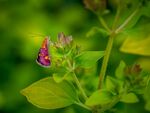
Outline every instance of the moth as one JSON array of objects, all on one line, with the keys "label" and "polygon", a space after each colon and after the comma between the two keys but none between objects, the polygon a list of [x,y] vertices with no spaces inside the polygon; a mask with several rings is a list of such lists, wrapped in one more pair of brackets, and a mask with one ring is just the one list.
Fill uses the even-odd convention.
[{"label": "moth", "polygon": [[50,40],[48,36],[46,37],[45,38],[42,43],[40,50],[39,48],[38,56],[36,60],[37,63],[41,66],[45,67],[49,67],[51,65],[51,61],[49,53],[49,48]]}]

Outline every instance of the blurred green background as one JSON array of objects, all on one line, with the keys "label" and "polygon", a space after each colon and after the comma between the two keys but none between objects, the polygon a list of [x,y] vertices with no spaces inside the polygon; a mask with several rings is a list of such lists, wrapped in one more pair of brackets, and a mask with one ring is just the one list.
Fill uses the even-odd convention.
[{"label": "blurred green background", "polygon": [[[67,35],[72,35],[77,44],[81,45],[82,49],[93,50],[104,50],[107,40],[106,38],[100,38],[98,34],[90,38],[86,38],[86,34],[92,26],[100,26],[99,22],[95,15],[90,12],[91,11],[86,10],[81,0],[0,0],[0,113],[63,113],[87,113],[89,112],[77,106],[71,106],[66,108],[54,110],[45,110],[37,108],[32,105],[28,103],[24,96],[20,95],[20,90],[34,82],[38,80],[47,76],[50,76],[51,70],[43,68],[37,65],[35,61],[41,42],[43,39],[41,35],[50,35],[52,40],[56,40],[58,32],[63,32]],[[114,74],[114,70],[119,63],[121,59],[125,60],[128,64],[132,64],[140,59],[145,70],[149,70],[149,65],[144,63],[148,61],[150,62],[149,57],[143,57],[135,55],[124,54],[119,51],[120,44],[120,40],[115,43],[109,64],[108,69],[108,74]],[[124,106],[120,104],[120,109],[123,109],[122,113],[149,113],[144,110],[144,103],[141,102],[137,104],[127,105]],[[98,62],[99,69],[101,64],[101,61]],[[100,72],[98,68],[97,73]]]}]

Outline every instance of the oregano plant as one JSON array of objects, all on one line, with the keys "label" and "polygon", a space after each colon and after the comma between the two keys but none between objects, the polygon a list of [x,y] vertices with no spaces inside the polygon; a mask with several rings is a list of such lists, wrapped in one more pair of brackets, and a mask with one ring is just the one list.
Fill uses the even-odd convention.
[{"label": "oregano plant", "polygon": [[[80,46],[75,43],[72,36],[67,36],[63,33],[58,33],[58,40],[56,41],[51,40],[47,37],[45,38],[39,51],[37,61],[40,65],[49,69],[53,70],[53,74],[34,83],[21,91],[22,94],[26,97],[29,102],[36,106],[40,108],[48,109],[52,109],[63,108],[75,104],[88,110],[94,113],[115,112],[117,109],[116,104],[120,102],[125,103],[135,103],[140,102],[141,96],[145,101],[144,105],[146,110],[150,111],[150,74],[142,70],[141,66],[138,64],[127,64],[124,60],[118,61],[119,65],[115,71],[114,75],[107,75],[107,68],[110,57],[111,52],[113,45],[117,38],[123,38],[124,41],[120,49],[121,52],[146,56],[150,56],[150,45],[150,0],[83,0],[85,7],[93,12],[97,17],[101,24],[101,26],[97,27],[93,27],[87,34],[88,38],[94,36],[94,34],[99,33],[101,37],[104,37],[108,39],[105,51],[85,51],[81,50]],[[93,87],[93,82],[98,85],[91,91],[88,92],[88,90],[83,83],[87,81],[81,78],[84,77],[84,71],[94,67],[95,67],[100,58],[102,61],[101,69],[99,69],[99,77],[93,74],[88,85],[89,87]],[[78,71],[83,71],[82,76],[83,77],[78,76]]]}]

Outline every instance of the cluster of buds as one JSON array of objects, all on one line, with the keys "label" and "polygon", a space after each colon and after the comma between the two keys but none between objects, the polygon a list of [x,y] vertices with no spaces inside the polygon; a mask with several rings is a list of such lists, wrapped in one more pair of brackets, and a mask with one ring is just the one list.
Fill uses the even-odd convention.
[{"label": "cluster of buds", "polygon": [[72,40],[73,42],[72,36],[65,36],[63,32],[62,32],[58,34],[58,40],[55,44],[56,47],[61,48],[71,44]]},{"label": "cluster of buds", "polygon": [[134,85],[131,87],[138,87],[136,86],[141,87],[145,84],[142,83],[146,83],[144,81],[144,76],[142,75],[144,75],[142,71],[142,67],[141,69],[140,65],[136,64],[130,67],[126,67],[125,70],[125,75],[127,79],[130,83],[130,84]]},{"label": "cluster of buds", "polygon": [[126,67],[125,70],[125,75],[139,75],[141,73],[142,69],[140,66],[141,65],[136,64],[130,67]]},{"label": "cluster of buds", "polygon": [[92,11],[97,14],[103,14],[106,10],[107,0],[86,0],[82,1],[84,2],[86,8]]}]

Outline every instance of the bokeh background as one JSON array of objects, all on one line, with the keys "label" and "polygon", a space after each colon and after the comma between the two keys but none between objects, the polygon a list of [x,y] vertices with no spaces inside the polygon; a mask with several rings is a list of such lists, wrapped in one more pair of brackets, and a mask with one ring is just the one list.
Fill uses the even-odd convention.
[{"label": "bokeh background", "polygon": [[[66,108],[54,110],[45,110],[37,108],[29,103],[27,101],[24,96],[20,95],[20,90],[34,82],[40,79],[51,75],[51,70],[43,68],[37,65],[35,61],[40,46],[43,39],[45,35],[50,35],[52,40],[56,40],[58,32],[63,32],[68,35],[72,35],[74,40],[77,44],[81,45],[82,49],[91,50],[104,50],[108,38],[103,38],[99,37],[99,34],[95,34],[93,37],[87,38],[86,34],[92,26],[101,26],[96,16],[86,9],[83,4],[82,0],[0,0],[0,113],[87,113],[89,112],[83,109],[78,106],[71,106]],[[135,62],[139,59],[145,59],[149,61],[149,57],[143,57],[136,55],[132,55],[119,52],[120,41],[116,41],[115,45],[114,43],[113,53],[110,60],[108,68],[108,74],[114,74],[114,70],[119,63],[121,59],[125,60],[129,65]],[[147,113],[149,112],[144,110],[144,103],[140,101],[140,103],[129,105],[124,106],[120,104],[120,109],[123,109],[122,113]],[[149,71],[149,64],[143,63],[148,61],[142,60],[144,69]],[[98,65],[99,67],[96,71],[98,74],[101,63],[101,59]]]}]

